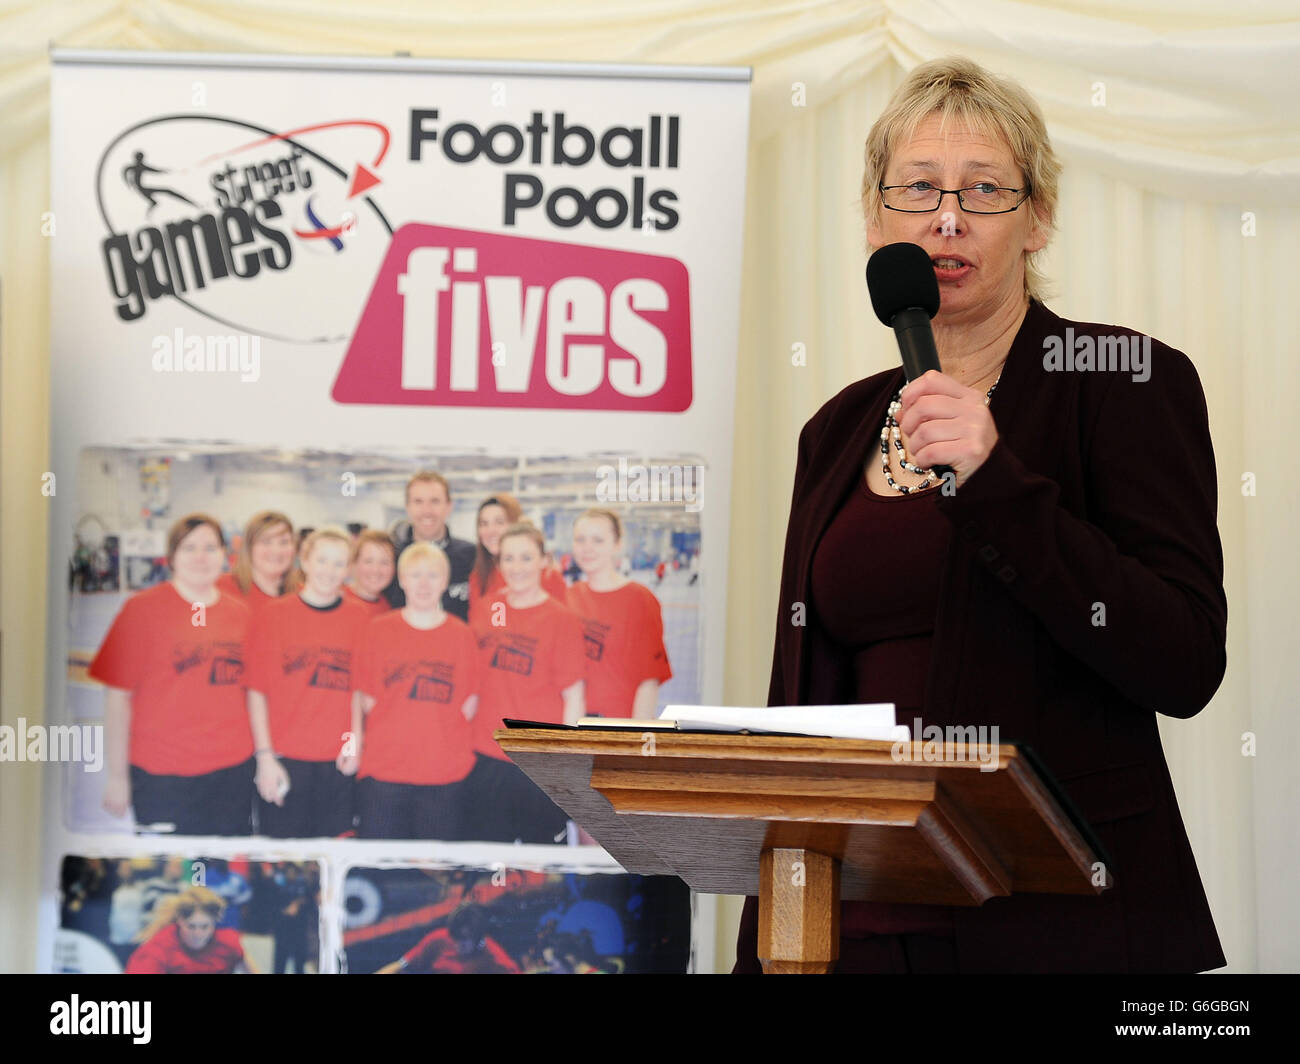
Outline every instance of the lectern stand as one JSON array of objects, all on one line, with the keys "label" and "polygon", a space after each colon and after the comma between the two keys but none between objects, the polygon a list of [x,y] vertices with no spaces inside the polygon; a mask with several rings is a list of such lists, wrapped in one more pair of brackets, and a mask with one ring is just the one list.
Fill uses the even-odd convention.
[{"label": "lectern stand", "polygon": [[977,907],[989,898],[1022,892],[1097,894],[1111,885],[1109,862],[1089,830],[1026,750],[1010,744],[983,748],[804,737],[523,726],[497,731],[494,736],[517,765],[630,873],[678,876],[695,891],[759,896],[759,957],[766,973],[830,972],[838,956],[840,899]]}]

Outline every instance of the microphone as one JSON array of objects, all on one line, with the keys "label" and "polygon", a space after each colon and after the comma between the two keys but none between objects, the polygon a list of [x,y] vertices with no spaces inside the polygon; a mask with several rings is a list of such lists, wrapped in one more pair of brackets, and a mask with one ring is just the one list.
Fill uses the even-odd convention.
[{"label": "microphone", "polygon": [[[881,247],[871,255],[866,268],[866,279],[874,311],[883,324],[894,329],[906,378],[909,383],[931,369],[942,371],[930,321],[940,307],[940,296],[932,260],[918,244],[899,242]],[[935,465],[932,470],[940,478],[952,471],[949,466]]]},{"label": "microphone", "polygon": [[866,268],[866,278],[873,309],[882,323],[894,329],[899,346],[906,377],[909,383],[930,369],[941,370],[930,321],[940,308],[940,297],[933,264],[924,250],[917,244],[902,242],[881,247],[871,255]]}]

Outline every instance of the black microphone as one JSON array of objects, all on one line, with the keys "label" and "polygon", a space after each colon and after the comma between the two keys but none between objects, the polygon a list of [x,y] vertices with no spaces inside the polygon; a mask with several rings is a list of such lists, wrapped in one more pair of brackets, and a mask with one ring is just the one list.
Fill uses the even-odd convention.
[{"label": "black microphone", "polygon": [[920,245],[901,241],[881,247],[870,257],[866,269],[866,278],[874,311],[883,324],[895,330],[907,381],[912,381],[930,369],[941,370],[930,322],[940,307],[940,295],[932,261]]},{"label": "black microphone", "polygon": [[[881,247],[867,260],[866,277],[873,309],[881,322],[895,331],[906,379],[909,383],[931,369],[942,371],[930,321],[940,307],[940,295],[932,261],[922,247],[908,242],[898,242]],[[941,477],[952,471],[949,466],[935,465],[933,471]]]}]

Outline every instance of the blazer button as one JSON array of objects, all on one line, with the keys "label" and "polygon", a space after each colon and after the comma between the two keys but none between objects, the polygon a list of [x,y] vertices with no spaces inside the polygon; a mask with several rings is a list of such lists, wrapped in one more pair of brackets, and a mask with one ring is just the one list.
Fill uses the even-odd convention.
[{"label": "blazer button", "polygon": [[991,564],[999,557],[999,553],[993,545],[989,544],[985,544],[978,552],[980,557],[986,562]]},{"label": "blazer button", "polygon": [[980,534],[980,529],[978,525],[975,521],[968,521],[962,528],[962,535],[968,540],[974,540],[978,538]]},{"label": "blazer button", "polygon": [[1016,570],[1011,565],[1004,565],[997,573],[998,578],[1003,582],[1009,584],[1015,580],[1018,574]]}]

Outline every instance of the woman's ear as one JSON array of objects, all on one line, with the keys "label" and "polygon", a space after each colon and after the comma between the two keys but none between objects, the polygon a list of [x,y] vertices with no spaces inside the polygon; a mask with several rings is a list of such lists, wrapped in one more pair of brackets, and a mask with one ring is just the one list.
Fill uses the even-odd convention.
[{"label": "woman's ear", "polygon": [[1042,250],[1048,243],[1051,232],[1051,217],[1035,205],[1031,213],[1031,227],[1024,246],[1025,251],[1030,253]]}]

